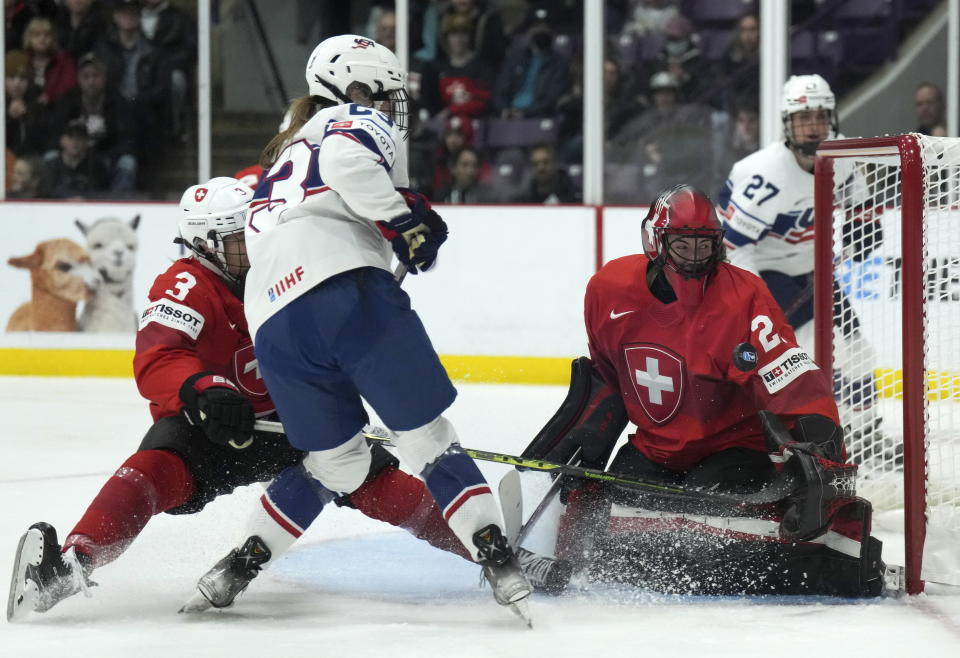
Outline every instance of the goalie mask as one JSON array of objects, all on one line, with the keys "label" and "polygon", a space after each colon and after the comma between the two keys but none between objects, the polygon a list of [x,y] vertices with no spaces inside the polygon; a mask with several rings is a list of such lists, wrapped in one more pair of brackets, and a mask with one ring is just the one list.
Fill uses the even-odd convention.
[{"label": "goalie mask", "polygon": [[641,226],[644,252],[664,275],[681,303],[688,306],[695,306],[702,301],[705,289],[718,264],[726,258],[723,240],[724,231],[714,208],[714,204],[703,192],[689,185],[680,185],[661,193],[651,207]]},{"label": "goalie mask", "polygon": [[242,291],[242,285],[249,267],[244,237],[247,208],[253,196],[252,190],[240,181],[229,177],[217,177],[203,184],[190,187],[184,192],[179,205],[180,216],[178,221],[180,236],[175,242],[182,244],[193,252],[194,257],[207,267],[213,270],[236,288]]},{"label": "goalie mask", "polygon": [[[782,100],[782,118],[787,146],[807,156],[813,156],[822,140],[836,137],[839,131],[835,97],[828,83],[820,75],[809,75],[791,76],[784,85]],[[792,116],[798,113],[804,113],[795,119]]]},{"label": "goalie mask", "polygon": [[408,100],[405,88],[407,75],[394,53],[387,48],[368,38],[356,35],[340,35],[323,40],[313,51],[308,61],[305,74],[310,95],[322,97],[337,104],[358,103],[372,107],[388,115],[397,125],[405,137],[408,126]]}]

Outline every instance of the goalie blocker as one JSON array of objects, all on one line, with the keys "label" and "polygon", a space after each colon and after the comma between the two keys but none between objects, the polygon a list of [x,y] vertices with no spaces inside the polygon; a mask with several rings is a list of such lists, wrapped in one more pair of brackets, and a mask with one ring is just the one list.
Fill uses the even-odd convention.
[{"label": "goalie blocker", "polygon": [[[698,512],[696,503],[678,506],[675,500],[658,501],[623,488],[566,477],[562,498],[566,503],[557,540],[557,557],[569,561],[593,579],[628,583],[668,593],[725,594],[815,594],[869,598],[883,593],[886,579],[897,586],[896,571],[888,572],[881,559],[881,541],[871,536],[871,503],[854,495],[856,465],[845,464],[841,429],[823,416],[803,416],[789,432],[775,414],[760,412],[770,454],[756,453],[758,480],[750,485],[759,489],[780,469],[786,469],[798,483],[791,494],[776,504],[746,509],[739,505],[719,514],[712,503],[709,514]],[[526,457],[604,468],[628,419],[618,392],[607,386],[593,370],[591,359],[581,357],[573,361],[570,389],[560,408],[522,454]],[[672,484],[682,482],[702,488],[705,503],[710,500],[710,489],[731,491],[723,488],[723,452],[707,458],[687,472],[674,472],[648,460],[627,443],[618,454],[609,470],[625,477],[659,477]]]}]

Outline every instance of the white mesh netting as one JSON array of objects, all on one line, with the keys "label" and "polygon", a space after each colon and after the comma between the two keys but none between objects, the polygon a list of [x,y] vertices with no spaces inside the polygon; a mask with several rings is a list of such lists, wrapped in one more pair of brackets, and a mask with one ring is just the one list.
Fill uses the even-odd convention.
[{"label": "white mesh netting", "polygon": [[[899,154],[885,155],[859,155],[834,158],[834,273],[839,292],[834,298],[834,377],[841,418],[853,460],[860,464],[859,493],[873,503],[876,511],[903,509],[903,402],[901,322],[902,313],[901,180],[902,171]],[[923,349],[927,382],[924,413],[927,472],[928,537],[935,538],[944,532],[956,550],[960,536],[960,139],[918,136],[923,162],[923,209],[921,217],[924,249],[924,322]],[[960,582],[960,574],[945,575],[936,571],[935,560],[925,560],[924,579]]]}]

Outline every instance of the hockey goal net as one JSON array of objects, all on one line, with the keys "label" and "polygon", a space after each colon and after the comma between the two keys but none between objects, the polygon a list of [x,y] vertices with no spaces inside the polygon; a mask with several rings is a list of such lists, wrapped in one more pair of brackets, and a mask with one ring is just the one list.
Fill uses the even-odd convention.
[{"label": "hockey goal net", "polygon": [[903,525],[907,592],[923,592],[924,581],[960,585],[960,302],[960,139],[902,135],[893,137],[833,140],[819,146],[816,165],[815,216],[816,227],[815,310],[816,360],[832,375],[848,449],[859,468],[858,494],[871,501],[880,519]]}]

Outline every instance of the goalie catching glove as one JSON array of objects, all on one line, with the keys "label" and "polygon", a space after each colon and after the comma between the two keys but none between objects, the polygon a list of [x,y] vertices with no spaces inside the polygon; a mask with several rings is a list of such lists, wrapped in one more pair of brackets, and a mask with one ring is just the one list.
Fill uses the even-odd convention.
[{"label": "goalie catching glove", "polygon": [[788,496],[780,530],[780,537],[797,541],[809,540],[821,534],[828,525],[834,512],[855,498],[856,465],[840,462],[844,458],[841,429],[828,418],[818,415],[809,415],[798,418],[792,430],[788,431],[778,416],[768,411],[760,411],[760,416],[771,460],[792,474],[799,482],[798,488]]},{"label": "goalie catching glove", "polygon": [[210,372],[202,372],[189,377],[180,388],[180,397],[183,405],[183,413],[190,424],[201,428],[209,440],[215,443],[240,449],[249,446],[252,440],[255,416],[252,404],[230,380]]},{"label": "goalie catching glove", "polygon": [[390,241],[394,252],[400,262],[408,268],[408,272],[415,275],[420,271],[425,271],[434,265],[440,246],[447,240],[448,229],[446,224],[439,215],[433,210],[429,201],[424,195],[405,188],[398,188],[398,192],[402,195],[411,211],[387,221],[376,222],[381,234]]}]

